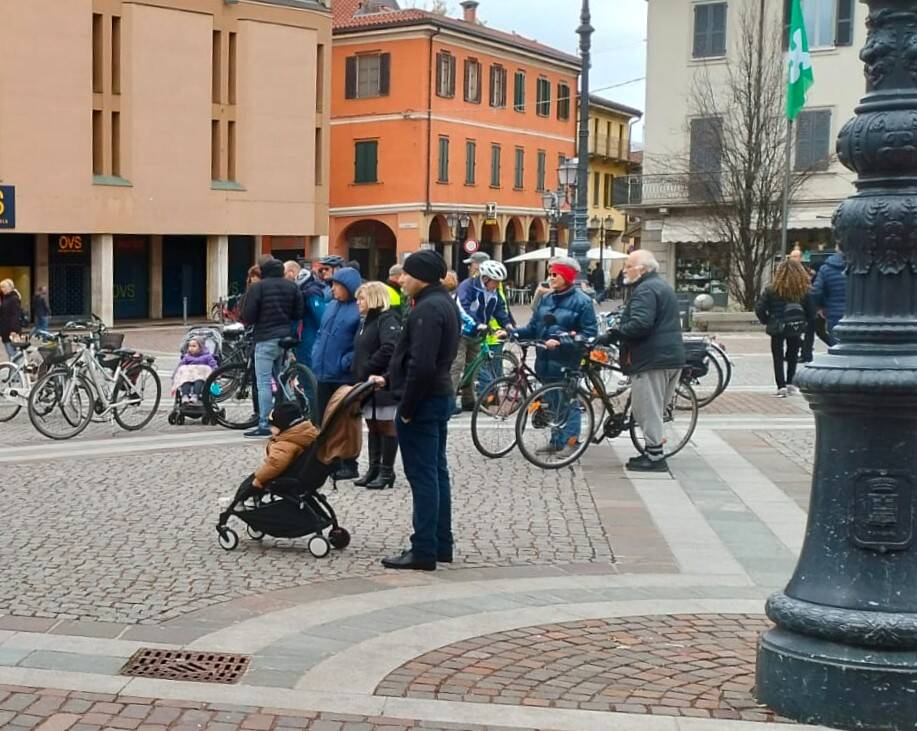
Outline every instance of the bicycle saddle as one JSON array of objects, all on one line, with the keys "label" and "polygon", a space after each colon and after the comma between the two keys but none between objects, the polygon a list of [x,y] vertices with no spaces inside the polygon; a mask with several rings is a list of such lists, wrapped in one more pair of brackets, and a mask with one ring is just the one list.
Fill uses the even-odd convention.
[{"label": "bicycle saddle", "polygon": [[300,341],[299,339],[291,336],[287,336],[289,337],[282,338],[279,342],[280,347],[285,350],[289,350],[294,348],[299,345]]}]

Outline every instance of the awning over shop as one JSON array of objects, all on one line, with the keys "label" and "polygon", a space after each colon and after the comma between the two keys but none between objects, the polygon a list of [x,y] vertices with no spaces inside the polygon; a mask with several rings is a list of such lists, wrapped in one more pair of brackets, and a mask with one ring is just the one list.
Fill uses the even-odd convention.
[{"label": "awning over shop", "polygon": [[[711,220],[698,216],[672,216],[662,219],[662,243],[701,243],[718,241],[720,237],[715,225]],[[835,207],[830,205],[817,207],[798,207],[790,210],[789,225],[789,230],[812,229],[831,229],[831,220]]]}]

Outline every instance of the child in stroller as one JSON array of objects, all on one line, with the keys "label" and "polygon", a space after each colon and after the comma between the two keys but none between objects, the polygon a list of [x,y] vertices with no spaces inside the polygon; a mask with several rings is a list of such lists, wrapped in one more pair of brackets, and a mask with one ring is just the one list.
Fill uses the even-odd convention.
[{"label": "child in stroller", "polygon": [[[343,386],[336,391],[327,406],[321,429],[310,445],[289,464],[287,460],[293,450],[283,448],[288,454],[281,458],[275,450],[285,432],[273,437],[268,446],[268,455],[258,471],[244,480],[229,504],[219,517],[217,528],[220,546],[226,550],[233,550],[238,546],[239,538],[235,530],[227,525],[233,516],[246,524],[249,537],[260,541],[265,535],[290,538],[311,536],[306,547],[317,559],[326,556],[331,548],[344,549],[350,542],[350,534],[338,524],[337,516],[326,498],[320,491],[339,460],[358,457],[362,446],[362,405],[373,393],[374,385],[369,382],[356,386]],[[274,410],[275,429],[281,427],[285,414],[291,409],[286,405],[278,405]],[[327,539],[323,533],[329,528]],[[263,487],[256,486],[256,479]]]},{"label": "child in stroller", "polygon": [[173,409],[168,418],[170,424],[184,424],[186,418],[200,419],[204,425],[208,422],[207,412],[202,403],[203,389],[207,378],[219,365],[222,343],[222,336],[218,330],[208,327],[196,327],[190,329],[184,336],[180,349],[181,357],[172,379],[172,390],[174,401]]}]

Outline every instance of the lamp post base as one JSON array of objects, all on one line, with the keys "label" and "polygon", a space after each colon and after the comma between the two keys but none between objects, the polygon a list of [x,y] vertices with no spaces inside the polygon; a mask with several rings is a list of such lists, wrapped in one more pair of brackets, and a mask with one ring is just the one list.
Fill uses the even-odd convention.
[{"label": "lamp post base", "polygon": [[777,628],[766,633],[759,642],[755,692],[758,700],[779,714],[801,722],[862,731],[900,731],[917,728],[917,652],[855,647],[803,635]]}]

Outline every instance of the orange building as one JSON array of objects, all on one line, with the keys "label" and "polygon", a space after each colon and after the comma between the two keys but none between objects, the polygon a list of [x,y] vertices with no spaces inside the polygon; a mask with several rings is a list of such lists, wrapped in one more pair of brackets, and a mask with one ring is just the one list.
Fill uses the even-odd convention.
[{"label": "orange building", "polygon": [[558,162],[575,154],[576,113],[575,98],[580,59],[516,35],[495,30],[478,23],[476,0],[463,1],[464,19],[455,19],[416,9],[400,10],[395,0],[334,0],[330,197],[330,251],[360,262],[364,272],[373,277],[386,270],[400,255],[433,244],[451,263],[465,257],[452,249],[454,236],[447,223],[448,214],[465,214],[468,227],[463,236],[480,242],[481,248],[496,258],[505,258],[545,243],[549,232],[542,204],[542,191],[556,187]]}]

